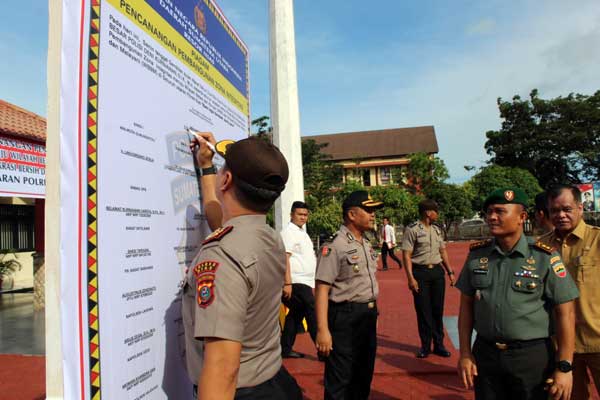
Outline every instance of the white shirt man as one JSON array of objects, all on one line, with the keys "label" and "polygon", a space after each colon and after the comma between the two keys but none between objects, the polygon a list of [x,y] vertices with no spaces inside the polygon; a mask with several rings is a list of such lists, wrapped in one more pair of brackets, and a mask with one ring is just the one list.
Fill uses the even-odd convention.
[{"label": "white shirt man", "polygon": [[383,225],[381,231],[380,240],[382,244],[381,250],[382,264],[383,271],[388,270],[387,259],[388,254],[392,259],[398,263],[399,268],[402,268],[402,263],[394,253],[394,249],[396,246],[396,241],[394,229],[389,223],[389,219],[385,216],[383,219]]},{"label": "white shirt man", "polygon": [[284,243],[290,270],[290,280],[284,283],[283,303],[290,309],[286,317],[281,337],[282,353],[283,358],[300,358],[305,355],[292,350],[298,327],[302,325],[302,320],[306,319],[308,330],[311,337],[315,342],[317,328],[314,307],[314,297],[313,290],[315,283],[316,259],[311,239],[303,228],[308,219],[309,211],[307,205],[303,202],[297,201],[292,204],[290,223],[280,232]]}]

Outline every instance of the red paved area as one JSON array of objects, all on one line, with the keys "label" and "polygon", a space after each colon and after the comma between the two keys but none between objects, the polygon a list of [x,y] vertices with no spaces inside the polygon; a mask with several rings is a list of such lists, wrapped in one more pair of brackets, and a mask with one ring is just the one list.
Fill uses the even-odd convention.
[{"label": "red paved area", "polygon": [[[372,400],[403,399],[443,399],[447,400],[474,399],[473,393],[462,388],[455,371],[458,354],[451,341],[447,337],[445,344],[452,353],[451,359],[443,359],[433,355],[423,360],[416,359],[414,355],[419,345],[415,314],[411,295],[408,290],[404,272],[395,268],[386,272],[379,272],[378,277],[381,291],[379,302],[380,316],[378,330],[378,351],[371,395]],[[44,357],[0,355],[0,400],[41,400],[45,398],[44,381]],[[285,360],[286,367],[296,378],[304,390],[306,400],[323,399],[322,377],[324,365],[316,360],[314,346],[306,333],[298,336],[295,349],[308,355],[304,360]],[[450,259],[458,275],[468,251],[468,243],[451,243],[448,247]],[[458,316],[459,296],[458,290],[448,287],[446,294],[445,316]]]}]

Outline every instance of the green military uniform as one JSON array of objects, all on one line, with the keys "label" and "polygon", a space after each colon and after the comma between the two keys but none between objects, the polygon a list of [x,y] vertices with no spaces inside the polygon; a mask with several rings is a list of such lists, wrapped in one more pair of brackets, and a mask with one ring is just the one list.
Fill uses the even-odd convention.
[{"label": "green military uniform", "polygon": [[[555,306],[571,301],[578,297],[578,291],[566,269],[558,252],[541,242],[536,242],[522,234],[511,251],[503,251],[495,239],[474,243],[457,282],[456,286],[464,295],[473,298],[473,323],[478,335],[472,351],[479,372],[475,380],[475,391],[477,399],[546,399],[548,395],[544,390],[544,383],[554,370],[554,347],[549,338],[553,330],[551,314]],[[526,197],[519,189],[494,191],[486,201],[485,209],[492,204],[527,204]]]},{"label": "green military uniform", "polygon": [[474,327],[478,335],[491,341],[509,342],[514,341],[522,341],[549,337],[552,331],[550,323],[550,312],[552,307],[572,300],[578,297],[578,292],[574,282],[567,273],[559,254],[543,244],[535,243],[523,235],[510,253],[504,253],[493,239],[473,245],[456,285],[463,294],[475,298],[474,307]]}]

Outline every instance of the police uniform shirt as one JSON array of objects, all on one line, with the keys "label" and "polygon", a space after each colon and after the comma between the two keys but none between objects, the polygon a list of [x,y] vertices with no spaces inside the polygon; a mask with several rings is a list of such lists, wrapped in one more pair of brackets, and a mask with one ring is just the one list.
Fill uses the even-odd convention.
[{"label": "police uniform shirt", "polygon": [[431,225],[428,229],[422,222],[416,222],[405,228],[401,249],[405,251],[412,251],[411,261],[415,264],[427,265],[432,264],[438,264],[442,262],[440,250],[446,247],[443,238],[441,230],[437,225]]},{"label": "police uniform shirt", "polygon": [[573,300],[578,296],[577,288],[564,267],[560,255],[549,247],[541,245],[523,235],[510,252],[504,253],[494,239],[474,244],[455,286],[464,294],[474,298],[474,327],[478,334],[489,340],[529,340],[549,337],[552,331],[549,314],[554,306]]},{"label": "police uniform shirt", "polygon": [[364,235],[361,241],[357,241],[347,227],[342,225],[331,243],[327,243],[321,248],[317,265],[316,280],[332,285],[329,295],[330,300],[337,303],[344,302],[352,302],[365,303],[377,299],[379,291],[377,281],[375,276],[377,255]]},{"label": "police uniform shirt", "polygon": [[290,266],[292,283],[299,284],[303,284],[314,288],[315,282],[316,259],[312,241],[304,229],[289,221],[289,224],[280,232],[285,246],[286,252],[290,254]]},{"label": "police uniform shirt", "polygon": [[562,240],[554,231],[540,238],[543,242],[558,249],[569,272],[575,281],[581,296],[575,301],[576,322],[577,320],[575,349],[576,353],[600,353],[600,294],[600,228],[587,225],[582,219],[574,230]]},{"label": "police uniform shirt", "polygon": [[230,219],[213,239],[209,236],[187,274],[183,300],[183,315],[186,337],[188,372],[192,382],[197,382],[202,363],[197,350],[199,339],[211,337],[240,342],[242,346],[237,387],[252,387],[271,379],[281,368],[279,310],[286,263],[285,249],[279,234],[267,225],[265,215],[246,215]]}]

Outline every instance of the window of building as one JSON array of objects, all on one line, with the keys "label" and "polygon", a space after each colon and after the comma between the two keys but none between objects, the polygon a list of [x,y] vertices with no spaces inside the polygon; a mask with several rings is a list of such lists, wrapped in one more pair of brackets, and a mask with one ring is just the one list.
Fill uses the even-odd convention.
[{"label": "window of building", "polygon": [[391,183],[391,169],[388,167],[384,167],[380,168],[380,181],[382,185],[387,185]]},{"label": "window of building", "polygon": [[363,184],[365,186],[371,186],[371,182],[370,169],[364,169],[362,170]]},{"label": "window of building", "polygon": [[35,247],[34,238],[34,214],[35,208],[31,206],[13,205],[0,205],[0,250],[29,251],[33,251]]}]

